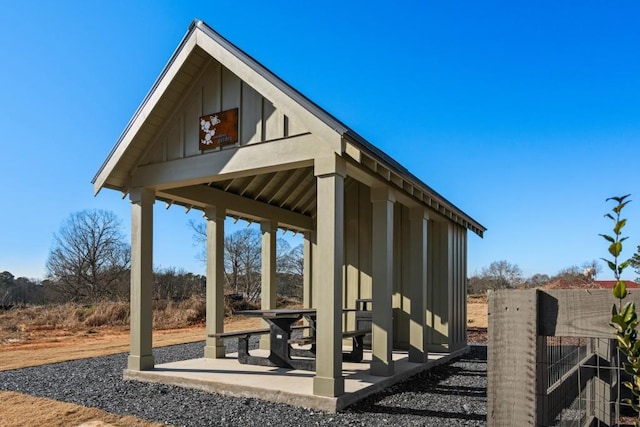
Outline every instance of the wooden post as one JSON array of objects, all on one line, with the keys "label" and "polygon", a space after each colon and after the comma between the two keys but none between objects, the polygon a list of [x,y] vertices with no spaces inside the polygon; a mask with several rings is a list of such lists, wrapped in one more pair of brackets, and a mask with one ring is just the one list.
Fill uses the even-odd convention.
[{"label": "wooden post", "polygon": [[371,374],[378,376],[393,376],[394,370],[392,354],[393,340],[393,311],[392,306],[393,284],[393,248],[394,222],[393,218],[395,197],[388,187],[380,187],[371,189],[373,234],[372,239],[373,266],[372,270],[373,296],[372,329],[372,351]]},{"label": "wooden post", "polygon": [[152,269],[153,259],[152,255],[153,241],[153,206],[155,199],[154,191],[143,188],[135,188],[130,193],[130,200],[132,204],[131,219],[131,275],[130,279],[131,287],[130,303],[131,307],[130,324],[130,354],[128,358],[128,369],[140,371],[154,369],[154,360],[152,352],[152,293],[153,273]]},{"label": "wooden post", "polygon": [[[313,277],[314,273],[313,264],[313,260],[314,256],[313,251],[313,239],[315,239],[315,235],[310,231],[305,231],[303,235],[303,308],[314,308],[315,304],[314,293],[314,282]],[[306,328],[303,333],[306,337],[312,333]],[[309,326],[309,322],[306,318],[302,320],[305,326]]]},{"label": "wooden post", "polygon": [[313,381],[313,394],[324,396],[337,396],[344,393],[344,379],[342,375],[342,323],[342,272],[344,261],[344,180],[346,173],[346,166],[342,158],[334,157],[316,159],[314,166],[317,183],[317,266],[316,274],[317,282],[323,287],[317,290],[316,295],[317,321],[318,327],[316,361],[316,374]]},{"label": "wooden post", "polygon": [[488,382],[488,399],[487,418],[489,427],[516,426],[536,426],[536,386],[537,373],[536,360],[540,359],[537,353],[538,344],[537,337],[537,290],[516,291],[502,290],[489,293],[489,307]]},{"label": "wooden post", "polygon": [[[211,206],[205,210],[205,216],[207,220],[207,251],[206,308],[206,331],[207,335],[223,332],[224,312],[224,225],[226,214],[225,208],[220,206]],[[207,337],[204,352],[204,358],[225,358],[225,348],[221,339]]]},{"label": "wooden post", "polygon": [[312,232],[306,230],[303,234],[303,308],[313,308],[314,304],[312,287],[313,288],[313,261],[312,246],[313,248],[312,239]]},{"label": "wooden post", "polygon": [[425,323],[426,315],[427,269],[427,239],[428,217],[424,208],[418,207],[410,210],[410,274],[409,295],[410,301],[409,362],[423,363],[428,360],[428,353],[426,349],[427,339],[427,328]]},{"label": "wooden post", "polygon": [[[276,244],[277,224],[270,220],[265,220],[261,222],[262,243],[261,248],[262,252],[261,261],[261,309],[276,309],[277,288],[276,281]],[[270,346],[270,339],[269,335],[262,335],[260,339],[260,348],[269,350]],[[262,320],[262,328],[268,328],[269,324],[264,320]]]}]

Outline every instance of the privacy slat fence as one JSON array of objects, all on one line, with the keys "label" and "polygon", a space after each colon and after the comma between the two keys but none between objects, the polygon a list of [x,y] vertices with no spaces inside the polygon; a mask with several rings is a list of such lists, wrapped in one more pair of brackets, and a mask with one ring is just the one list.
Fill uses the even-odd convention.
[{"label": "privacy slat fence", "polygon": [[[619,355],[612,340],[614,335],[609,323],[612,305],[617,302],[608,290],[502,290],[489,293],[488,400],[488,426],[615,426],[617,421],[619,384],[617,367]],[[640,305],[640,293],[636,292],[628,297]]]}]

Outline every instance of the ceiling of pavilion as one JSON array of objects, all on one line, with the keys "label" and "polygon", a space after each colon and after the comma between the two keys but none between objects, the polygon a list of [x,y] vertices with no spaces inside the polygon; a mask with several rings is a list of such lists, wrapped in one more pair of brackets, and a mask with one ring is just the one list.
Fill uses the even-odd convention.
[{"label": "ceiling of pavilion", "polygon": [[316,216],[316,180],[311,166],[306,168],[294,169],[252,176],[219,181],[207,184],[211,187],[235,194],[311,217]]}]

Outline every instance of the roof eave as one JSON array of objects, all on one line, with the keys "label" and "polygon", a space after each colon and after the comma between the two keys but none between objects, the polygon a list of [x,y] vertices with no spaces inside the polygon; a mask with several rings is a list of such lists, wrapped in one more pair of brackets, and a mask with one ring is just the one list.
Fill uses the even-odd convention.
[{"label": "roof eave", "polygon": [[[195,18],[189,26],[186,33],[150,89],[143,100],[140,104],[108,155],[93,178],[91,182],[94,186],[94,195],[98,193],[103,187],[114,189],[114,187],[106,184],[109,175],[115,166],[107,171],[107,166],[110,162],[115,154],[124,142],[134,124],[144,109],[171,67],[174,63],[179,55],[198,26],[203,22]],[[121,188],[116,189],[123,190]]]},{"label": "roof eave", "polygon": [[368,153],[371,157],[376,158],[382,163],[394,170],[400,175],[405,177],[415,185],[419,187],[425,192],[437,198],[447,205],[450,210],[462,217],[468,222],[468,228],[481,237],[487,229],[463,211],[417,177],[395,160],[357,133],[349,129],[343,136],[348,141],[354,144]]}]

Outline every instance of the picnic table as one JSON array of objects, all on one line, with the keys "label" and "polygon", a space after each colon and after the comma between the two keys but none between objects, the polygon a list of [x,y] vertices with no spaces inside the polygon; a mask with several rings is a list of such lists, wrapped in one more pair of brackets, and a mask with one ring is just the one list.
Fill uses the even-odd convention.
[{"label": "picnic table", "polygon": [[[316,309],[268,309],[266,310],[237,310],[233,314],[263,318],[268,323],[269,328],[232,332],[225,332],[211,335],[219,338],[238,337],[238,359],[240,363],[315,371],[315,353]],[[371,329],[343,332],[343,338],[353,338],[353,348],[351,352],[344,355],[345,360],[358,362],[362,360],[363,338]],[[261,335],[270,334],[270,352],[268,357],[250,355],[248,342],[251,335]],[[310,332],[308,337],[292,337],[292,332],[297,329],[309,328]],[[295,325],[295,323],[304,317],[309,321],[309,326]],[[311,348],[292,348],[291,344],[311,345]]]}]

